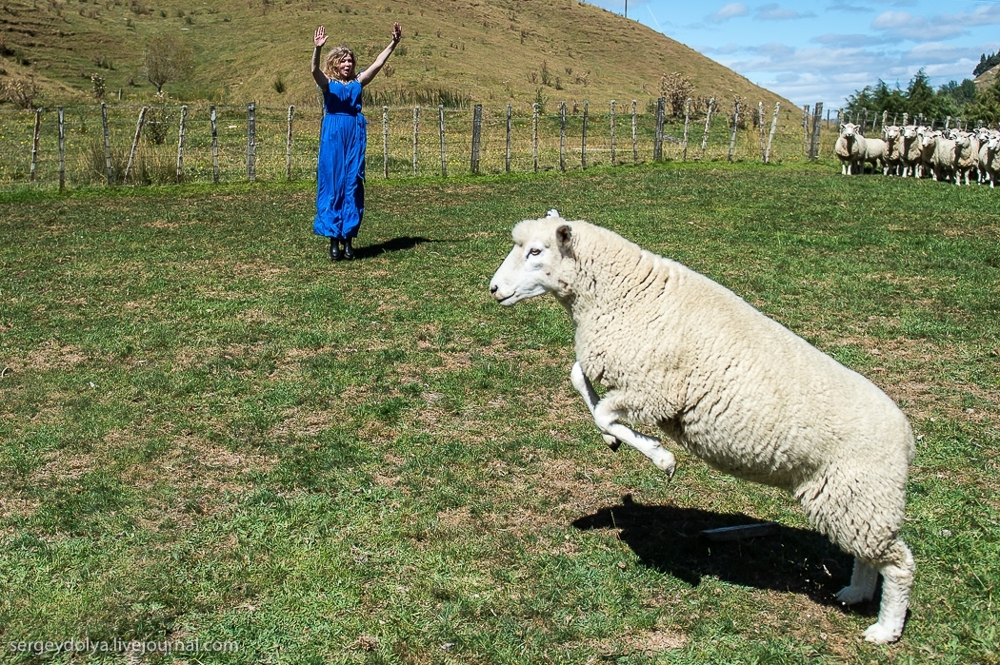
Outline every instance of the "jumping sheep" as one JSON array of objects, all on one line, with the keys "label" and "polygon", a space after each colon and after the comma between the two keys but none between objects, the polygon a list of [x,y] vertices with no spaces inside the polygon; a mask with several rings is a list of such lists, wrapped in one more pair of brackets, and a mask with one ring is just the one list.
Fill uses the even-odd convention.
[{"label": "jumping sheep", "polygon": [[[873,598],[879,573],[884,581],[878,620],[865,631],[866,641],[884,643],[898,640],[903,629],[915,567],[912,555],[898,534],[903,521],[908,467],[914,456],[914,439],[906,417],[887,395],[867,379],[835,361],[722,286],[676,262],[654,254],[608,230],[580,221],[566,221],[554,210],[545,218],[520,222],[512,231],[514,246],[491,280],[490,292],[505,307],[551,291],[575,323],[575,361],[570,380],[585,401],[604,440],[613,447],[623,441],[648,456],[658,468],[673,475],[676,459],[658,440],[637,432],[621,421],[653,424],[680,446],[727,474],[789,490],[797,498],[813,526],[855,558],[850,584],[836,595],[840,603],[852,604]],[[599,399],[593,383],[604,385],[607,394]]]},{"label": "jumping sheep", "polygon": [[858,126],[851,123],[846,123],[841,126],[841,131],[835,145],[835,152],[842,164],[842,175],[850,175],[859,165],[863,170],[863,161],[866,154],[865,139],[860,133]]}]

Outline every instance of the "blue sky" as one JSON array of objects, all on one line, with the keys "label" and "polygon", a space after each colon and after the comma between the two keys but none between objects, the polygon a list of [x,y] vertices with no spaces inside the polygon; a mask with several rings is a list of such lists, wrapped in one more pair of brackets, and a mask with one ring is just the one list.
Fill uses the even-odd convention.
[{"label": "blue sky", "polygon": [[[822,101],[827,108],[838,109],[850,94],[881,79],[892,87],[898,83],[904,90],[918,70],[923,69],[935,87],[970,77],[982,54],[1000,51],[1000,0],[838,0],[758,2],[643,0],[627,0],[629,18],[651,27],[747,77],[751,81],[802,106]],[[623,14],[626,0],[589,0],[592,4]]]}]

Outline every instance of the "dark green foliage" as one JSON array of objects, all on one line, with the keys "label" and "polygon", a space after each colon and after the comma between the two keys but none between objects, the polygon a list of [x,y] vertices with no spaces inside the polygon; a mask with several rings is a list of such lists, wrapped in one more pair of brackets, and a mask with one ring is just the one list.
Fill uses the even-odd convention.
[{"label": "dark green foliage", "polygon": [[979,62],[973,71],[973,76],[978,76],[992,68],[1000,64],[1000,51],[989,55],[982,54]]}]

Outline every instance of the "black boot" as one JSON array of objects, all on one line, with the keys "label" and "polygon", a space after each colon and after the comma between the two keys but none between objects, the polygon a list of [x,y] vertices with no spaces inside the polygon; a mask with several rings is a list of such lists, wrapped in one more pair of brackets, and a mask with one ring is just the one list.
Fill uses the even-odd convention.
[{"label": "black boot", "polygon": [[337,238],[331,237],[330,242],[329,254],[332,261],[339,261],[341,258],[341,251],[339,245],[339,241]]},{"label": "black boot", "polygon": [[344,242],[343,257],[347,260],[353,260],[355,257],[355,253],[352,244],[352,238],[347,238]]}]

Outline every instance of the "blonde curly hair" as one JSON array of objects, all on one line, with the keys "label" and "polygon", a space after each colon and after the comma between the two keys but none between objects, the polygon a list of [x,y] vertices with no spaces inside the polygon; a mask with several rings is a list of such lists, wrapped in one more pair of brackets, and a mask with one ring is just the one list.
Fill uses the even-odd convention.
[{"label": "blonde curly hair", "polygon": [[357,63],[357,59],[353,51],[347,46],[342,45],[333,48],[329,53],[324,61],[323,72],[329,79],[345,80],[341,78],[338,68],[340,64],[349,56],[354,61],[356,70]]}]

